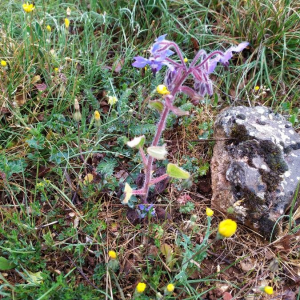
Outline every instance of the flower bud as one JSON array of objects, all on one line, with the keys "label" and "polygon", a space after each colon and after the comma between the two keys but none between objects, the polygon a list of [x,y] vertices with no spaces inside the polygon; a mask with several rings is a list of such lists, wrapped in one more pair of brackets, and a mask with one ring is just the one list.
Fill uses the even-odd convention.
[{"label": "flower bud", "polygon": [[81,111],[76,111],[73,115],[73,119],[77,122],[81,121],[82,116],[80,112]]},{"label": "flower bud", "polygon": [[75,110],[80,110],[80,108],[78,100],[75,98],[74,102],[74,106]]},{"label": "flower bud", "polygon": [[100,119],[100,114],[98,110],[97,109],[94,113],[94,117],[96,121],[99,121]]}]

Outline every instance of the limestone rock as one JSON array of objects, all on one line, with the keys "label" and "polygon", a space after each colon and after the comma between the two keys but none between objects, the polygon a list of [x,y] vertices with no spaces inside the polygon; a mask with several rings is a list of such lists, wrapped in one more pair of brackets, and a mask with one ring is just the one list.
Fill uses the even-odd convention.
[{"label": "limestone rock", "polygon": [[211,206],[225,212],[231,211],[237,220],[257,231],[268,240],[271,236],[274,239],[278,233],[278,219],[283,215],[292,201],[300,179],[300,137],[292,127],[291,123],[285,120],[283,116],[273,112],[268,108],[259,106],[252,108],[242,106],[225,109],[217,118],[215,123],[214,136],[216,140],[213,157],[211,163],[213,197]]}]

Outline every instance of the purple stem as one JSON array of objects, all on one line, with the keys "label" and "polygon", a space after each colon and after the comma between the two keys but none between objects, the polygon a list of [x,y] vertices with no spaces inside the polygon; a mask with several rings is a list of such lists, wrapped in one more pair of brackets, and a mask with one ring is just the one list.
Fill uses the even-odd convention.
[{"label": "purple stem", "polygon": [[150,183],[150,185],[153,185],[160,182],[161,181],[168,178],[169,176],[168,174],[164,174],[160,176],[151,180]]},{"label": "purple stem", "polygon": [[[145,178],[143,186],[141,190],[144,191],[144,195],[142,198],[143,203],[146,204],[148,203],[147,200],[150,184],[151,186],[151,179],[152,175],[153,165],[154,158],[149,155],[148,160],[147,166],[145,168]],[[163,131],[165,129],[165,125],[170,109],[165,105],[159,121],[157,125],[157,129],[152,143],[152,146],[157,146],[158,144]],[[177,92],[179,91],[182,84],[186,79],[189,75],[191,71],[191,69],[187,70],[182,73],[178,73],[181,77],[177,80],[175,79],[176,84],[170,96],[174,99]]]},{"label": "purple stem", "polygon": [[199,68],[200,67],[204,64],[212,57],[218,54],[223,56],[224,54],[223,52],[219,51],[215,51],[213,52],[206,57],[202,62],[195,67],[195,68]]},{"label": "purple stem", "polygon": [[169,62],[178,68],[182,67],[182,65],[167,57],[164,59]]},{"label": "purple stem", "polygon": [[206,54],[206,51],[202,49],[200,50],[199,50],[197,54],[194,58],[190,65],[190,67],[193,67],[197,62],[202,55]]},{"label": "purple stem", "polygon": [[139,147],[139,151],[143,161],[144,167],[146,168],[148,161],[145,154],[143,149],[141,148],[143,147]]},{"label": "purple stem", "polygon": [[[184,66],[184,69],[187,70],[186,63],[185,65],[184,59],[180,50],[179,46],[174,42],[166,41],[168,42],[160,42],[160,44],[165,44],[168,48],[168,46],[172,47],[171,46],[175,48],[175,50],[179,57],[181,61],[182,66]],[[165,49],[167,47],[160,49],[161,50]]]}]

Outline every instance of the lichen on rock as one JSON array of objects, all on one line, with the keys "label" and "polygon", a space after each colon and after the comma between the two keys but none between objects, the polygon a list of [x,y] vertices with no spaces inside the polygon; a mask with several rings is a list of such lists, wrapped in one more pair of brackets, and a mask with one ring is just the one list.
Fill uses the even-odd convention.
[{"label": "lichen on rock", "polygon": [[278,221],[292,201],[300,178],[300,137],[294,130],[289,122],[281,115],[273,112],[268,108],[260,106],[252,108],[241,106],[224,110],[216,119],[214,134],[216,143],[211,164],[213,197],[212,198],[212,206],[225,212],[229,210],[234,211],[233,215],[237,220],[254,229],[267,239],[275,238],[278,233]]}]

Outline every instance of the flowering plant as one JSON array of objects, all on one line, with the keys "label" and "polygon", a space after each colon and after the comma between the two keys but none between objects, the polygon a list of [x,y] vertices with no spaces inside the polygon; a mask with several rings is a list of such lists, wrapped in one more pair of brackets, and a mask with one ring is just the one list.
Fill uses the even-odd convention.
[{"label": "flowering plant", "polygon": [[[248,46],[249,42],[243,42],[230,48],[224,52],[219,50],[208,53],[203,49],[199,51],[188,66],[187,61],[184,57],[178,45],[174,42],[166,39],[166,35],[162,35],[156,39],[150,50],[150,58],[145,58],[140,56],[134,57],[135,61],[132,65],[138,68],[143,68],[148,64],[154,74],[161,70],[163,66],[167,66],[164,84],[157,87],[157,92],[162,95],[162,101],[155,101],[155,107],[159,110],[161,115],[157,127],[151,146],[147,148],[147,156],[143,149],[145,141],[145,136],[136,137],[131,141],[127,143],[128,146],[138,148],[144,165],[145,175],[142,189],[134,190],[126,183],[124,192],[125,196],[123,203],[127,204],[132,195],[140,195],[144,204],[148,204],[147,199],[149,191],[149,187],[169,177],[184,179],[189,178],[190,174],[174,164],[168,164],[166,172],[167,173],[152,179],[153,163],[155,159],[160,160],[166,159],[167,151],[165,145],[159,146],[159,141],[163,131],[165,129],[167,116],[171,112],[179,116],[188,115],[189,113],[180,109],[174,105],[176,93],[183,93],[189,96],[193,104],[197,105],[202,98],[207,94],[211,96],[213,93],[213,87],[212,82],[209,76],[214,70],[219,62],[227,67],[234,52],[240,52]],[[193,76],[194,84],[193,88],[184,85],[184,83],[189,76]],[[175,53],[178,55],[179,61],[169,58]]]}]

